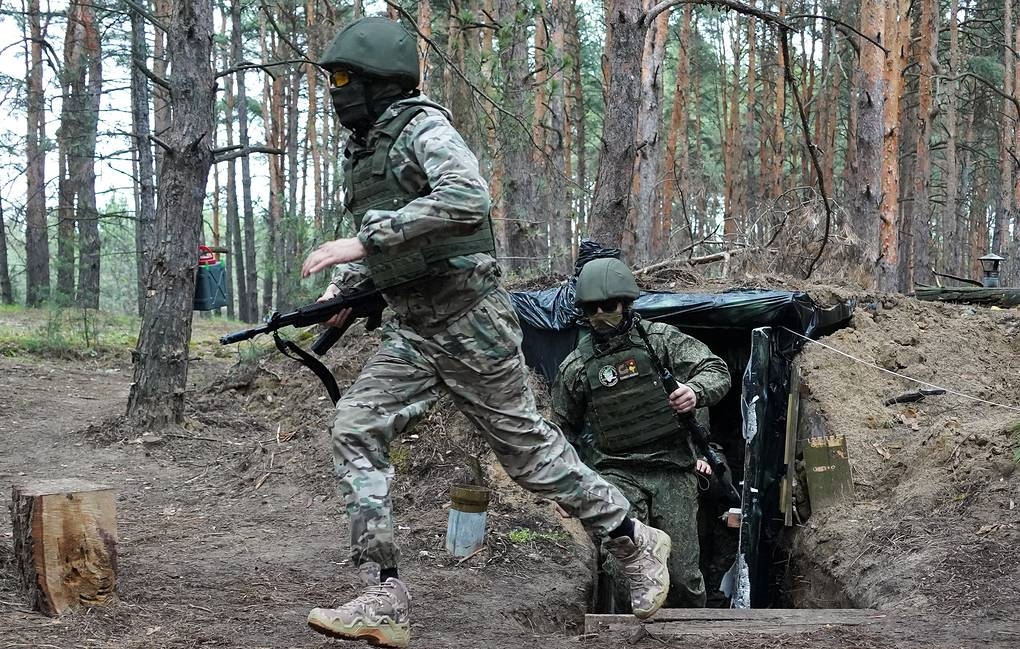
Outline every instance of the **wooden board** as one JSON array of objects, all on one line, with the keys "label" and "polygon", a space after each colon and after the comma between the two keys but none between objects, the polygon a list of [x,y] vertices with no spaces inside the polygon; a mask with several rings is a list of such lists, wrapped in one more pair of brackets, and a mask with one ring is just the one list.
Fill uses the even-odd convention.
[{"label": "wooden board", "polygon": [[117,531],[113,492],[109,487],[73,480],[42,480],[13,486],[11,509],[15,560],[20,583],[31,607],[50,615],[59,615],[78,606],[103,604],[114,597]]},{"label": "wooden board", "polygon": [[644,625],[648,632],[660,638],[685,635],[712,635],[744,632],[762,634],[804,632],[835,625],[864,625],[877,623],[886,618],[885,614],[869,609],[661,609],[650,620],[642,621],[631,615],[589,614],[585,616],[585,633],[600,633],[631,630],[638,625]]}]

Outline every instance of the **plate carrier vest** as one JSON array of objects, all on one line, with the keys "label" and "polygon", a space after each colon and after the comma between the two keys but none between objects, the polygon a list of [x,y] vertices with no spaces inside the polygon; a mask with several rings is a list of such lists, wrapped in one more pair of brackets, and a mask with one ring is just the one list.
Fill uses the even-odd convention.
[{"label": "plate carrier vest", "polygon": [[591,396],[589,400],[586,417],[598,448],[605,452],[620,452],[667,438],[675,439],[683,432],[665,398],[664,392],[647,350],[640,339],[635,340],[636,331],[628,332],[628,345],[607,353],[599,353],[595,348],[592,335],[584,332],[578,344]]},{"label": "plate carrier vest", "polygon": [[[429,194],[432,188],[426,183],[415,192],[407,191],[399,181],[389,161],[390,150],[401,133],[415,116],[424,111],[421,106],[411,105],[406,108],[382,128],[373,130],[368,147],[358,153],[346,170],[346,185],[349,193],[346,206],[353,215],[355,228],[360,231],[364,216],[371,209],[398,210],[413,200]],[[481,252],[493,254],[495,249],[490,218],[487,214],[478,231],[470,235],[449,237],[427,237],[408,245],[406,250],[401,246],[384,253],[370,253],[365,260],[375,286],[380,289],[396,287],[428,278],[436,269],[436,264],[451,258]]]}]

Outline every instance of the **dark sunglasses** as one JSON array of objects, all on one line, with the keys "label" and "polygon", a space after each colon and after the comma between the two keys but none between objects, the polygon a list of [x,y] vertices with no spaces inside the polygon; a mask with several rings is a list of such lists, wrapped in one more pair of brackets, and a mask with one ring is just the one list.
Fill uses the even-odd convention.
[{"label": "dark sunglasses", "polygon": [[581,310],[588,316],[593,315],[600,311],[607,313],[614,312],[621,301],[617,299],[594,302],[587,302],[580,305]]}]

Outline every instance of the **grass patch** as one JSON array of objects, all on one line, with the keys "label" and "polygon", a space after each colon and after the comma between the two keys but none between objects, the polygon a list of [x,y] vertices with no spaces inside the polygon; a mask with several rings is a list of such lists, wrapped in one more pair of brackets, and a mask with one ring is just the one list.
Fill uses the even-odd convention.
[{"label": "grass patch", "polygon": [[507,537],[510,542],[516,544],[524,544],[535,543],[541,541],[547,541],[555,543],[560,543],[569,540],[569,535],[565,532],[561,531],[553,532],[543,532],[526,528],[516,528],[507,533]]},{"label": "grass patch", "polygon": [[[3,306],[0,310],[0,356],[31,355],[67,358],[91,358],[129,355],[136,346],[141,323],[139,317],[78,308],[55,306],[29,309],[15,306]],[[208,319],[196,317],[193,322],[193,332],[191,346],[218,345],[218,337],[224,333],[244,327],[241,323],[219,319]]]}]

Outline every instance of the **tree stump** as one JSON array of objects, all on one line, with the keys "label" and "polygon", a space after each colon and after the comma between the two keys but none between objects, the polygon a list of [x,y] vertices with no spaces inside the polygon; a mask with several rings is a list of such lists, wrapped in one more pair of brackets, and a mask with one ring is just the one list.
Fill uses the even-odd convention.
[{"label": "tree stump", "polygon": [[14,486],[12,490],[11,516],[13,525],[14,555],[20,582],[32,609],[56,616],[81,605],[99,605],[114,599],[117,530],[113,492],[111,488],[73,479],[59,480],[41,480]]}]

